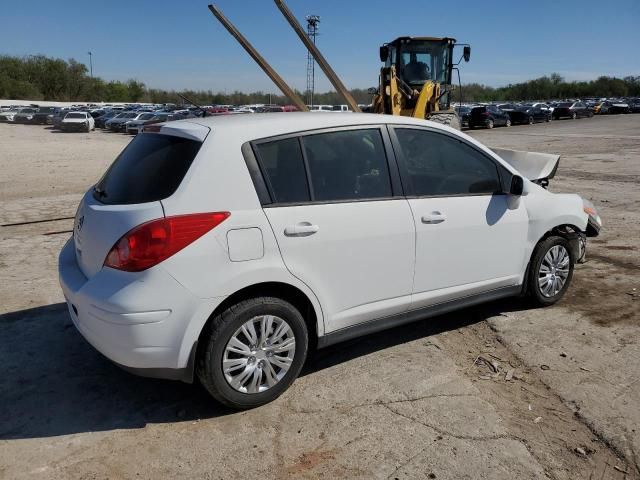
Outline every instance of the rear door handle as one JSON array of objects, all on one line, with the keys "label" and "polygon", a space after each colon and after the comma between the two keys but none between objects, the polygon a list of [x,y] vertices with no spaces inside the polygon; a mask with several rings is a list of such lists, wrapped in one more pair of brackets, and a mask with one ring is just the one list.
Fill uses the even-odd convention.
[{"label": "rear door handle", "polygon": [[308,222],[300,222],[295,225],[286,227],[284,231],[285,236],[296,237],[303,237],[313,235],[319,231],[319,226],[312,224]]},{"label": "rear door handle", "polygon": [[438,224],[444,222],[446,219],[446,215],[441,213],[437,211],[434,211],[427,215],[422,216],[421,221],[425,224]]}]

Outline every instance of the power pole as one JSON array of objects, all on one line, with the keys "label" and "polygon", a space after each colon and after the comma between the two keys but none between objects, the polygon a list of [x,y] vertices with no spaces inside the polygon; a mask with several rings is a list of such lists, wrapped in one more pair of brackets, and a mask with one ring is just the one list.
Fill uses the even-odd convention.
[{"label": "power pole", "polygon": [[[315,67],[315,61],[312,53],[308,50],[307,61],[307,85],[306,89],[307,93],[307,104],[313,107],[314,99]],[[316,15],[306,15],[307,25],[307,34],[310,40],[315,44],[318,33],[318,26],[320,22],[320,16]]]}]

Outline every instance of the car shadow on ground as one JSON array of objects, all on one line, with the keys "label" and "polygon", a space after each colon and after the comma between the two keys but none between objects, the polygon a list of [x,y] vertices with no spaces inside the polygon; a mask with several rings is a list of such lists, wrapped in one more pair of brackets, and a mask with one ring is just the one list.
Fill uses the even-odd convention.
[{"label": "car shadow on ground", "polygon": [[[136,377],[121,370],[92,348],[79,334],[71,322],[65,304],[60,303],[0,315],[0,406],[0,440],[47,437],[85,432],[121,429],[143,428],[148,424],[187,421],[235,413],[214,401],[198,383],[193,384]],[[505,312],[527,308],[522,299],[509,299],[467,309],[366,336],[320,350],[310,355],[301,375],[308,375],[364,355],[445,331],[455,330]]]}]

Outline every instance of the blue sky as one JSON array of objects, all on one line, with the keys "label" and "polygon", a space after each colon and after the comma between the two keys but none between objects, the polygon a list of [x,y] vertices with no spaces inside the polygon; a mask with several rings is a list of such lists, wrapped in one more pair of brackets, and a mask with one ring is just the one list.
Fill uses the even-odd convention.
[{"label": "blue sky", "polygon": [[[601,75],[640,75],[640,0],[457,0],[450,2],[426,0],[288,0],[289,7],[300,20],[310,13],[321,15],[319,47],[348,87],[368,87],[376,84],[379,66],[378,46],[399,36],[452,36],[472,45],[471,62],[462,66],[462,83],[477,82],[498,86],[557,72],[569,80],[591,79]],[[88,62],[87,50],[93,52],[94,74],[109,80],[135,78],[152,87],[175,89],[192,88],[219,91],[277,91],[269,80],[210,13],[204,0],[114,0],[102,1],[0,0],[2,31],[0,53],[15,55],[40,54]],[[306,51],[271,0],[216,0],[215,2],[292,86],[305,89]],[[331,86],[319,70],[316,79],[316,90],[329,90]]]}]

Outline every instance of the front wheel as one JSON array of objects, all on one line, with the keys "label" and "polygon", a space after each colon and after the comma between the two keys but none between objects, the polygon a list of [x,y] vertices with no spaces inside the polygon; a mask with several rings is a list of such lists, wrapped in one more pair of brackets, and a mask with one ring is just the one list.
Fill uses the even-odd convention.
[{"label": "front wheel", "polygon": [[512,124],[510,119],[507,119],[505,125],[506,127],[510,127]]},{"label": "front wheel", "polygon": [[490,129],[494,128],[494,124],[493,119],[492,121],[491,119],[487,121],[486,125],[488,129]]},{"label": "front wheel", "polygon": [[577,117],[577,115],[574,111],[571,116],[571,117],[574,121]]},{"label": "front wheel", "polygon": [[528,119],[528,123],[529,125],[533,125],[534,123],[534,119],[531,115]]},{"label": "front wheel", "polygon": [[273,401],[289,387],[297,377],[305,361],[308,348],[308,334],[306,324],[300,312],[290,303],[276,297],[259,297],[243,301],[230,307],[211,319],[200,340],[196,372],[202,384],[215,399],[230,407],[238,409],[254,408]]},{"label": "front wheel", "polygon": [[572,278],[575,262],[574,254],[568,240],[559,236],[550,236],[536,246],[529,268],[528,277],[528,293],[534,303],[540,306],[548,306],[554,304],[562,298],[568,288]]}]

